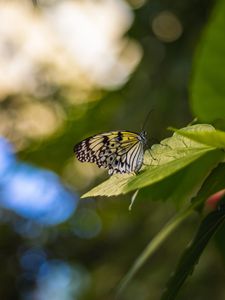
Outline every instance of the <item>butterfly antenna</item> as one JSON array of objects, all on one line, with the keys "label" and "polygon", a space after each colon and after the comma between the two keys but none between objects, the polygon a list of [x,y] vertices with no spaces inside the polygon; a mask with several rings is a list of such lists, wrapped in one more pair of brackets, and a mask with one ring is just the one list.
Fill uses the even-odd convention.
[{"label": "butterfly antenna", "polygon": [[151,114],[154,110],[155,109],[151,109],[148,113],[146,117],[142,126],[141,131],[144,131],[145,128]]}]

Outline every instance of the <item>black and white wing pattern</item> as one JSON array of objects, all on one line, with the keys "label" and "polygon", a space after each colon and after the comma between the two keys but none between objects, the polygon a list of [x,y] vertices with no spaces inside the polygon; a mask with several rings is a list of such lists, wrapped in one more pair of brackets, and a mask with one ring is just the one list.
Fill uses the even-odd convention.
[{"label": "black and white wing pattern", "polygon": [[128,131],[114,131],[95,135],[84,140],[74,146],[74,151],[78,159],[82,162],[89,162],[96,163],[100,168],[102,167],[108,169],[108,173],[111,175],[117,173],[126,173],[137,172],[141,168],[143,161],[144,153],[147,141],[146,140],[145,132],[140,133],[136,133]]}]

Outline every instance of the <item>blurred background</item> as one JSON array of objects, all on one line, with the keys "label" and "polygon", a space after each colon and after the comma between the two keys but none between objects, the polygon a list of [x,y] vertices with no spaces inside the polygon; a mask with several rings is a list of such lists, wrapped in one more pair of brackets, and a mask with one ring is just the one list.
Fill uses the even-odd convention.
[{"label": "blurred background", "polygon": [[[89,135],[111,130],[126,129],[139,132],[149,109],[154,109],[147,126],[150,142],[167,137],[170,133],[166,130],[168,126],[183,127],[194,118],[189,110],[188,91],[195,51],[213,8],[214,0],[61,0],[0,0],[0,243],[0,300],[7,300],[78,300],[113,299],[112,291],[148,242],[176,211],[172,204],[150,201],[147,191],[137,199],[132,210],[128,211],[131,196],[91,199],[80,199],[80,195],[108,177],[105,171],[99,170],[95,165],[79,163],[73,153],[73,145]],[[199,220],[194,217],[183,225],[163,246],[154,258],[143,267],[124,294],[124,299],[158,299],[179,255],[191,237]],[[214,245],[209,246],[190,282],[180,293],[180,299],[222,299],[225,295],[223,263]]]}]

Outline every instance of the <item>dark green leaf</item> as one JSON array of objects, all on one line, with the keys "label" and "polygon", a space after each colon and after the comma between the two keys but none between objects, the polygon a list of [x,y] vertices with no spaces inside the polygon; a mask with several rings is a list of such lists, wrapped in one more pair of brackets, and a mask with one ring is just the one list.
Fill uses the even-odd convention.
[{"label": "dark green leaf", "polygon": [[161,298],[161,300],[171,300],[175,299],[179,290],[184,283],[188,276],[192,274],[193,270],[206,246],[213,235],[225,219],[225,197],[220,202],[217,210],[212,212],[203,219],[197,232],[195,237],[183,254],[174,273],[168,283],[166,289]]}]

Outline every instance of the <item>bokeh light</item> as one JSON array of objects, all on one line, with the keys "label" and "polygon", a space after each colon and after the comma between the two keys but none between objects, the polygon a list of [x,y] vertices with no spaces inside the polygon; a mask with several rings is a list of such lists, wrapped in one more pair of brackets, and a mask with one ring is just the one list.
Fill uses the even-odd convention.
[{"label": "bokeh light", "polygon": [[[65,120],[65,107],[91,101],[100,97],[93,97],[93,91],[102,89],[116,89],[126,82],[140,61],[142,54],[141,46],[133,40],[123,35],[129,28],[133,21],[133,13],[128,4],[123,0],[87,1],[38,1],[38,9],[34,9],[32,1],[24,0],[18,1],[14,0],[9,2],[0,3],[0,17],[1,21],[0,36],[0,102],[7,102],[7,110],[0,111],[0,118],[5,121],[0,124],[0,133],[6,136],[15,143],[17,149],[24,149],[32,140],[43,139],[57,131],[63,124]],[[58,90],[60,85],[63,101],[57,104],[54,98]],[[8,26],[9,22],[14,26]]]},{"label": "bokeh light", "polygon": [[[22,274],[20,280],[20,285],[22,286],[23,294],[23,299],[30,300],[46,300],[50,299],[59,300],[73,300],[80,299],[80,295],[87,289],[90,284],[90,277],[85,268],[79,265],[75,265],[73,266],[63,260],[55,259],[49,259],[47,254],[41,247],[30,247],[19,252],[19,260],[22,270]],[[32,289],[32,285],[36,286],[36,288]]]},{"label": "bokeh light", "polygon": [[34,166],[19,162],[13,159],[12,152],[10,145],[3,139],[0,139],[1,155],[1,173],[3,178],[3,170],[4,172],[4,179],[0,180],[1,186],[0,194],[1,196],[0,205],[8,209],[25,218],[33,220],[41,224],[50,225],[61,223],[68,219],[74,211],[77,205],[78,197],[63,186],[59,179],[59,177],[52,172],[34,167]]},{"label": "bokeh light", "polygon": [[154,33],[157,37],[160,40],[164,42],[173,42],[177,40],[182,34],[183,29],[180,21],[175,14],[170,11],[163,11],[154,17],[154,18],[152,22],[152,29]]},{"label": "bokeh light", "polygon": [[12,167],[13,166],[15,165],[16,161],[15,155],[13,153],[13,148],[9,142],[5,139],[2,137],[0,137],[0,185],[6,180],[9,174]]},{"label": "bokeh light", "polygon": [[127,1],[131,6],[133,9],[137,9],[143,6],[146,2],[146,0],[127,0]]},{"label": "bokeh light", "polygon": [[[72,159],[68,160],[67,165],[66,163],[63,171],[63,175],[67,182],[71,185],[78,186],[82,189],[84,190],[88,188],[96,177],[101,175],[105,173],[105,170],[103,169],[98,168],[96,165],[92,164],[82,164],[78,161],[72,157]],[[79,174],[79,176],[75,175]]]},{"label": "bokeh light", "polygon": [[41,300],[46,300],[50,299],[59,300],[74,300],[78,299],[84,290],[88,287],[90,283],[90,279],[88,274],[86,270],[82,267],[78,266],[73,267],[67,263],[59,260],[49,260],[41,265],[37,277],[37,289],[33,295],[34,299]]},{"label": "bokeh light", "polygon": [[98,214],[92,209],[84,208],[82,208],[76,211],[75,217],[72,223],[72,229],[73,231],[78,237],[86,239],[94,238],[95,237],[100,233],[102,225],[101,220]]},{"label": "bokeh light", "polygon": [[41,265],[46,262],[47,256],[43,249],[33,247],[35,248],[30,248],[24,251],[21,256],[20,259],[20,264],[22,268],[25,272],[29,272],[34,274],[36,276],[38,272]]},{"label": "bokeh light", "polygon": [[21,236],[27,239],[34,239],[34,240],[45,236],[44,231],[45,233],[45,226],[42,224],[36,222],[36,221],[29,219],[16,219],[18,218],[11,220],[7,220],[8,223],[12,223],[12,226],[15,232],[19,234]]}]

